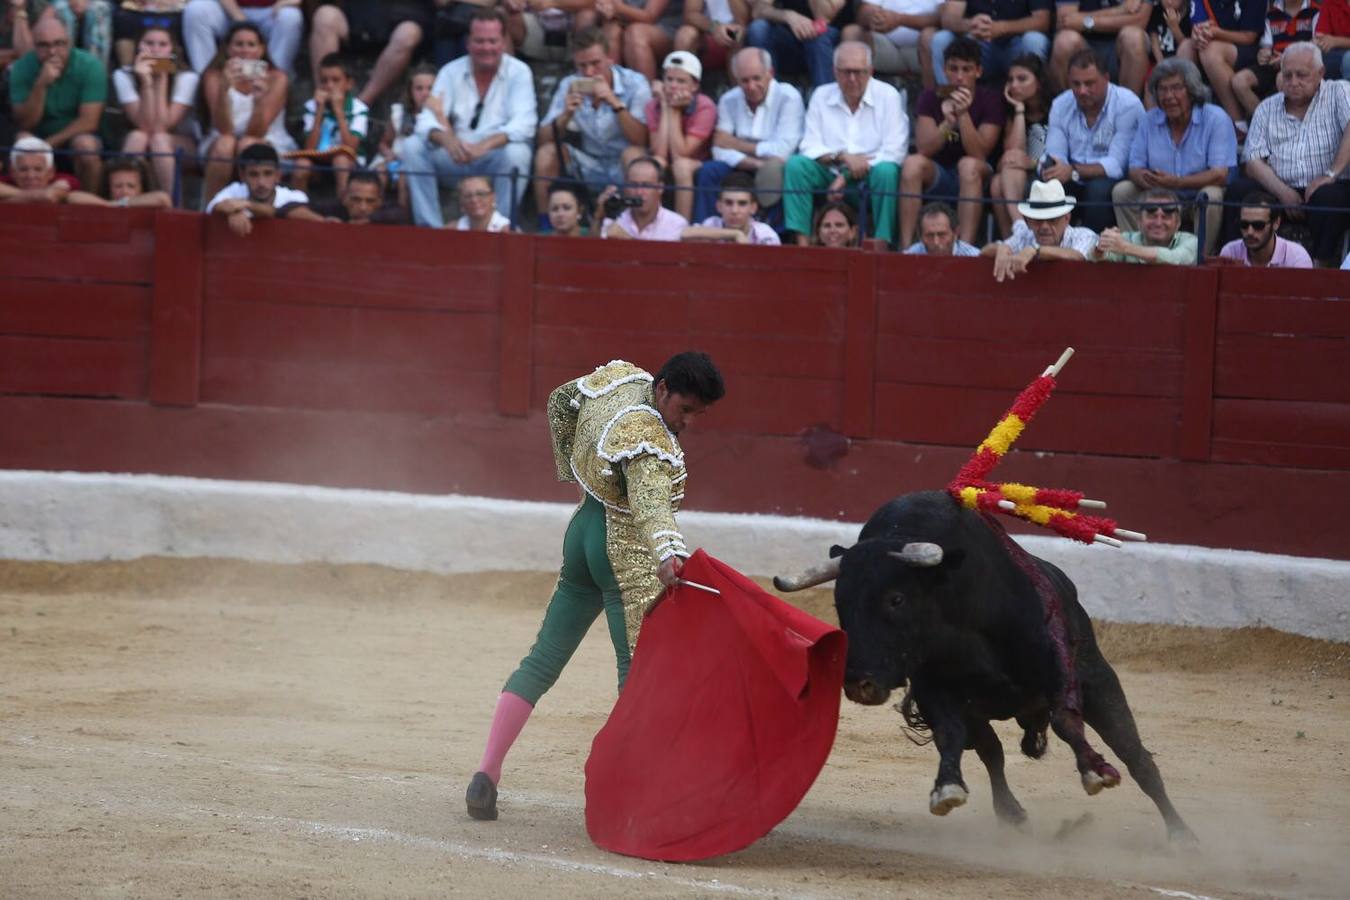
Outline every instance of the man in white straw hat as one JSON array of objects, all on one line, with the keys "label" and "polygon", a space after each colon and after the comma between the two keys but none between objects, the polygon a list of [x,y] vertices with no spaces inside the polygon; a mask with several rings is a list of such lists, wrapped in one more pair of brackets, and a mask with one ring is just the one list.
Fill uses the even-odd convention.
[{"label": "man in white straw hat", "polygon": [[1097,234],[1088,228],[1071,226],[1068,221],[1076,200],[1066,196],[1063,185],[1057,181],[1037,181],[1032,184],[1027,200],[1018,204],[1017,208],[1026,221],[1015,222],[1009,239],[988,244],[981,250],[981,256],[994,256],[994,277],[1000,282],[1025,272],[1032,261],[1038,259],[1090,260],[1098,240]]}]

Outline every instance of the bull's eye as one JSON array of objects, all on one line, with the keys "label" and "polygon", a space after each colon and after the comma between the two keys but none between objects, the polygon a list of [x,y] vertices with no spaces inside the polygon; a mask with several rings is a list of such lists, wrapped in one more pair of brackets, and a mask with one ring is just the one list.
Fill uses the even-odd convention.
[{"label": "bull's eye", "polygon": [[905,601],[904,595],[899,593],[892,593],[887,596],[885,603],[888,612],[897,613],[903,608]]}]

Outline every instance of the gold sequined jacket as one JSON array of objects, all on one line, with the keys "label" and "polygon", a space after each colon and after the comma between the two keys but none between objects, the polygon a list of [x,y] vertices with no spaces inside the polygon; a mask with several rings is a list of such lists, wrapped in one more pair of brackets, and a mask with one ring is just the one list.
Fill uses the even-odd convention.
[{"label": "gold sequined jacket", "polygon": [[675,435],[668,429],[654,405],[652,375],[632,364],[617,359],[581,378],[563,384],[551,393],[547,406],[558,479],[576,482],[606,508],[607,555],[622,592],[630,651],[635,645],[645,609],[664,590],[656,575],[657,566],[671,556],[689,557],[689,552],[673,517],[684,494],[686,474],[683,452]]}]

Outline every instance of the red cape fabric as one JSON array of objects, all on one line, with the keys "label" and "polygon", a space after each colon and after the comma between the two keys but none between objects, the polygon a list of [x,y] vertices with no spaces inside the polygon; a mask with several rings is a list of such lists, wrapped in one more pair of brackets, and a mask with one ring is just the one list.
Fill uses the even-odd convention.
[{"label": "red cape fabric", "polygon": [[665,861],[696,861],[740,850],[769,832],[795,808],[814,781],[829,754],[836,733],[846,651],[843,632],[779,600],[725,564],[699,551],[685,563],[684,578],[721,590],[719,596],[683,584],[668,592],[643,626],[627,682],[605,726],[595,737],[586,767],[586,825],[595,845],[620,854]]}]

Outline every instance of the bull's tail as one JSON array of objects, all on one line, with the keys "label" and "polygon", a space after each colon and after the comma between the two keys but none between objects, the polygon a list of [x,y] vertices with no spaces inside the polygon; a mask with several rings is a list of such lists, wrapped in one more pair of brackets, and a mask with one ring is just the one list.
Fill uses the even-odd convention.
[{"label": "bull's tail", "polygon": [[919,746],[923,746],[932,742],[933,738],[931,727],[921,713],[913,696],[912,689],[907,689],[905,695],[899,703],[895,704],[895,708],[902,716],[906,724],[902,731],[911,742]]}]

